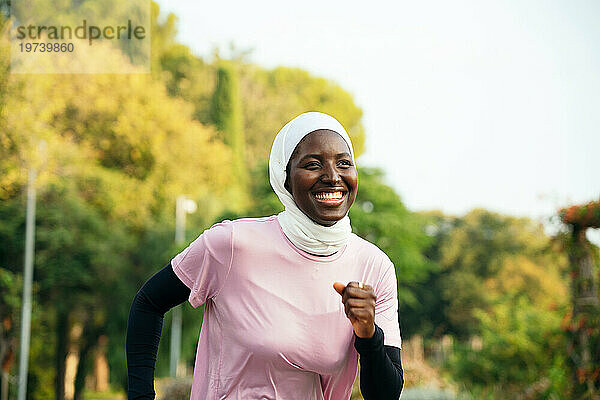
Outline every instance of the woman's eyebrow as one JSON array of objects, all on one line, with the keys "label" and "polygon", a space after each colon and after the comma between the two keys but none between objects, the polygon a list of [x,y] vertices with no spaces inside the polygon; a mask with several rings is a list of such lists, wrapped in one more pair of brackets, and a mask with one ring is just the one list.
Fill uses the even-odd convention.
[{"label": "woman's eyebrow", "polygon": [[[314,158],[320,160],[323,158],[322,154],[308,154],[304,156],[298,161],[300,162],[304,161],[306,159],[310,158]],[[347,157],[351,157],[351,155],[347,152],[344,152],[336,154],[336,158]]]},{"label": "woman's eyebrow", "polygon": [[320,160],[322,159],[322,156],[319,154],[308,154],[304,156],[298,161],[300,162],[304,161],[306,159],[310,158],[314,158]]}]

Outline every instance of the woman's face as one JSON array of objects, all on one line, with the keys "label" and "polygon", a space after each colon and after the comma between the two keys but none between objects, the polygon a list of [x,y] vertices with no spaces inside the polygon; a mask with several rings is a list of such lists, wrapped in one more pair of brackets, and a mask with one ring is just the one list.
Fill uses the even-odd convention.
[{"label": "woman's face", "polygon": [[358,176],[347,144],[339,134],[329,130],[318,130],[307,135],[299,142],[290,159],[285,187],[292,195],[298,208],[316,223],[326,226],[330,226],[344,217],[356,198]]}]

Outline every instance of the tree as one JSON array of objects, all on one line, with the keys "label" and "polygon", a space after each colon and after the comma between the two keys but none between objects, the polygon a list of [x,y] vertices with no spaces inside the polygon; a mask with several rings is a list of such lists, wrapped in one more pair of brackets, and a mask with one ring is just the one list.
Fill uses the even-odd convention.
[{"label": "tree", "polygon": [[[550,238],[545,235],[540,224],[529,219],[506,216],[476,208],[462,217],[448,217],[438,214],[425,215],[430,219],[428,228],[435,241],[432,248],[428,249],[428,256],[439,265],[439,270],[431,276],[430,281],[419,290],[421,298],[428,298],[435,303],[425,307],[442,313],[443,318],[437,320],[441,328],[436,330],[437,335],[452,333],[464,340],[479,332],[479,323],[474,313],[478,309],[487,310],[492,303],[490,291],[486,284],[495,279],[511,257],[520,255],[538,265],[551,265],[555,271],[565,262],[551,250]],[[432,298],[425,294],[433,288],[437,288],[440,295]]]},{"label": "tree", "polygon": [[[553,239],[545,234],[541,225],[529,219],[507,216],[476,208],[462,217],[446,216],[439,212],[422,213],[429,220],[426,230],[434,240],[432,246],[427,249],[427,256],[440,266],[430,274],[425,285],[416,290],[423,311],[421,319],[436,321],[432,326],[423,325],[423,333],[433,335],[454,334],[459,340],[444,367],[451,376],[476,398],[562,398],[569,386],[563,366],[566,360],[564,350],[565,338],[561,330],[561,320],[566,306],[567,290],[565,275],[566,258],[558,252]],[[479,339],[480,346],[474,346],[470,340],[475,337]]]},{"label": "tree", "polygon": [[570,233],[562,237],[569,257],[569,271],[571,279],[571,311],[566,315],[565,328],[569,337],[568,357],[572,370],[573,391],[572,395],[578,398],[594,400],[600,398],[600,303],[598,285],[596,279],[598,272],[598,249],[587,240],[585,233],[588,228],[600,228],[600,201],[593,201],[582,205],[574,205],[560,211],[560,218],[568,226]]},{"label": "tree", "polygon": [[[40,74],[28,76],[9,74],[8,43],[4,35],[0,43],[0,78],[0,211],[4,217],[0,221],[0,259],[8,277],[18,280],[22,261],[24,229],[23,197],[27,167],[38,168],[38,232],[30,378],[31,398],[49,398],[52,394],[52,380],[56,380],[55,397],[62,397],[65,350],[71,345],[80,356],[76,387],[79,395],[84,376],[90,371],[86,356],[95,350],[100,335],[109,337],[108,355],[112,382],[125,383],[124,336],[128,308],[136,291],[145,280],[179,250],[172,246],[174,204],[177,194],[185,194],[197,201],[202,212],[190,217],[190,231],[198,234],[229,206],[226,187],[231,186],[232,167],[229,163],[236,140],[226,143],[212,124],[210,103],[217,86],[216,72],[220,62],[206,62],[175,41],[176,19],[172,14],[165,22],[158,23],[158,6],[153,2],[152,75],[96,75],[60,77]],[[362,112],[354,103],[351,95],[335,84],[297,69],[280,68],[270,71],[236,59],[239,77],[242,130],[245,134],[247,172],[266,159],[273,136],[287,120],[304,111],[318,109],[335,115],[348,129],[360,155],[364,133],[360,120]],[[82,1],[72,7],[87,7],[101,22],[106,9],[112,16],[127,14],[127,5]],[[255,211],[276,210],[278,201],[268,186],[268,180],[261,176],[262,189],[251,183],[251,189],[261,200]],[[48,0],[42,0],[36,5],[47,18],[57,17]],[[184,312],[184,329],[197,329],[198,313],[192,324],[190,314]],[[74,326],[82,327],[82,336],[75,342],[69,335]],[[45,158],[38,155],[37,147],[44,140],[47,148]],[[84,65],[95,60],[68,59]],[[14,340],[13,330],[9,330],[6,340]]]},{"label": "tree", "polygon": [[479,393],[476,398],[483,398],[488,394],[496,398],[535,399],[563,398],[568,386],[567,374],[564,369],[565,355],[563,350],[565,341],[560,328],[562,310],[542,307],[532,302],[523,295],[502,299],[487,311],[479,310],[474,313],[479,323],[482,347],[478,351],[467,344],[458,344],[447,362],[446,367],[456,381],[464,385],[465,391]]},{"label": "tree", "polygon": [[[246,148],[246,160],[251,170],[267,160],[273,139],[286,122],[306,111],[320,111],[330,114],[340,121],[349,133],[357,157],[364,152],[365,132],[361,121],[362,111],[355,103],[351,94],[330,80],[314,76],[304,70],[296,68],[278,67],[270,70],[244,61],[240,59],[225,61],[236,68],[239,81],[239,90],[242,106],[242,117]],[[214,124],[213,101],[217,85],[217,70],[223,60],[218,59],[207,61],[192,54],[189,48],[166,39],[164,44],[158,50],[153,47],[153,57],[157,57],[160,61],[161,74],[157,74],[163,79],[171,95],[181,97],[194,104],[194,118],[205,124]],[[169,17],[165,23],[170,25],[165,29],[171,36],[175,30],[175,18]]]},{"label": "tree", "polygon": [[242,209],[247,205],[248,177],[249,173],[246,160],[246,149],[241,98],[240,97],[237,68],[233,62],[221,61],[217,71],[217,85],[212,99],[211,112],[213,122],[222,136],[223,141],[231,150],[231,162],[233,173],[231,197],[232,201],[232,208],[238,207]]},{"label": "tree", "polygon": [[386,185],[383,181],[383,172],[377,169],[369,168],[360,168],[359,173],[359,187],[357,197],[354,204],[349,213],[354,233],[373,243],[386,253],[395,266],[398,285],[398,295],[400,306],[400,317],[404,326],[408,326],[402,310],[408,305],[415,305],[416,299],[413,292],[413,286],[424,280],[433,266],[428,260],[423,257],[423,251],[429,245],[430,239],[425,235],[422,224],[423,220],[406,209],[400,198],[391,187]]},{"label": "tree", "polygon": [[254,166],[261,161],[268,159],[271,145],[276,134],[286,122],[304,112],[311,111],[320,111],[334,116],[344,126],[352,140],[355,156],[358,157],[364,152],[365,132],[362,122],[362,110],[355,103],[352,95],[333,81],[312,75],[308,72],[299,68],[279,67],[269,70],[250,64],[242,64],[240,71],[241,90],[244,101],[244,117],[247,135],[247,145],[250,165]]},{"label": "tree", "polygon": [[[0,76],[8,83],[2,89],[10,92],[1,106],[0,153],[3,157],[0,166],[3,205],[21,207],[24,184],[24,167],[31,165],[42,166],[39,182],[38,233],[35,280],[38,287],[39,306],[44,307],[49,328],[55,331],[54,346],[48,348],[55,349],[56,397],[62,399],[64,386],[64,362],[71,326],[81,324],[84,334],[79,344],[80,356],[84,358],[97,342],[99,335],[107,332],[110,340],[121,341],[126,324],[122,318],[118,327],[107,321],[112,310],[127,308],[141,282],[156,265],[136,265],[136,261],[144,251],[135,247],[142,236],[162,223],[172,232],[171,218],[177,194],[184,193],[199,199],[212,198],[217,205],[228,181],[229,168],[226,162],[229,152],[226,146],[214,140],[215,132],[191,119],[192,107],[183,100],[170,98],[161,83],[144,76],[74,76],[67,80],[41,75],[25,78]],[[18,260],[7,267],[14,273],[21,269],[23,213],[18,213],[18,218],[0,251],[0,259]],[[47,160],[44,164],[36,155],[35,146],[42,138],[47,144]],[[32,336],[32,357],[40,356],[35,351],[41,338]],[[80,384],[88,368],[82,368],[77,380]],[[171,247],[170,241],[161,245],[163,250]],[[2,220],[1,227],[8,230],[8,225]],[[103,277],[99,283],[93,277]],[[204,218],[213,219],[209,212]]]},{"label": "tree", "polygon": [[[462,302],[447,300],[450,307],[454,307],[454,312],[458,312],[468,301],[472,301],[469,318],[463,318],[470,326],[471,335],[477,335],[481,340],[481,348],[474,347],[467,342],[459,343],[445,366],[454,379],[469,388],[481,391],[477,396],[482,396],[486,393],[497,398],[550,398],[564,395],[569,385],[564,366],[566,359],[564,350],[565,338],[561,330],[561,320],[566,307],[567,289],[564,277],[564,259],[554,252],[551,240],[540,231],[538,238],[532,235],[536,229],[526,232],[527,221],[496,215],[495,219],[505,222],[498,225],[505,232],[495,232],[490,237],[495,243],[489,243],[491,268],[483,266],[476,272],[460,270],[449,273],[445,278],[450,280],[441,286],[446,288],[445,296],[451,294],[460,298]],[[470,258],[463,254],[463,269]],[[460,281],[466,276],[470,277],[470,281]],[[457,288],[452,291],[447,290],[453,285]],[[473,249],[465,248],[468,253]]]}]

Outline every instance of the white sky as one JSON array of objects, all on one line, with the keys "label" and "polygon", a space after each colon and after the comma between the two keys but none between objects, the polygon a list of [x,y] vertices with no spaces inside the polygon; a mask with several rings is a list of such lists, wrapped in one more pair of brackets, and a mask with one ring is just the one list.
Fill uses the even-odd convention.
[{"label": "white sky", "polygon": [[461,214],[477,206],[512,215],[539,217],[552,215],[559,206],[600,198],[600,5],[599,1],[411,1],[383,2],[315,1],[289,2],[264,0],[246,1],[214,1],[158,0],[162,13],[172,12],[179,17],[179,41],[189,46],[197,55],[209,57],[216,46],[226,51],[231,41],[240,49],[253,48],[250,60],[266,67],[296,66],[333,80],[352,93],[357,104],[363,109],[368,148],[358,165],[380,166],[386,171],[387,183],[394,187],[411,210],[440,209],[449,214]]}]

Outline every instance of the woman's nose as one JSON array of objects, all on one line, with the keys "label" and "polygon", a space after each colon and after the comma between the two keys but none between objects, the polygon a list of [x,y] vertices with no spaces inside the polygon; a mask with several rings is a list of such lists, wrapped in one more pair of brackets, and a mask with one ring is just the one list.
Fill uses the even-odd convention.
[{"label": "woman's nose", "polygon": [[324,183],[328,183],[333,185],[337,184],[341,182],[341,177],[335,166],[329,165],[324,169],[324,171],[321,179]]}]

